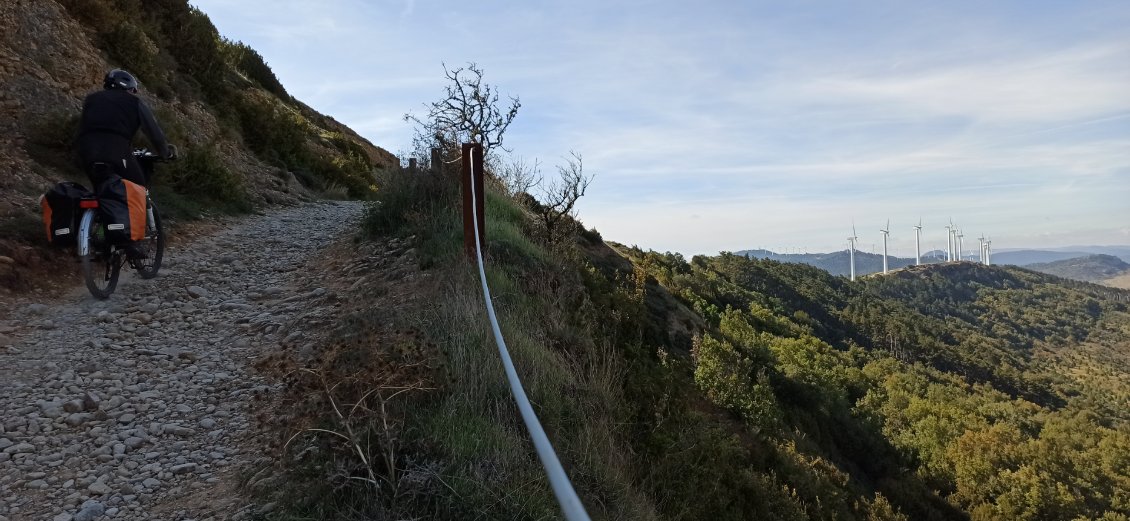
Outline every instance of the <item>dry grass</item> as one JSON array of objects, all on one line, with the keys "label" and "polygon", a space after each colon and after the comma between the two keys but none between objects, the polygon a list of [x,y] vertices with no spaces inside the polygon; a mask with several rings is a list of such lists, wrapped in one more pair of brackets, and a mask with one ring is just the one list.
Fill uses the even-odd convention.
[{"label": "dry grass", "polygon": [[[458,193],[430,179],[384,179],[385,194],[370,213],[370,242],[344,246],[319,267],[320,285],[338,285],[343,305],[335,329],[326,332],[314,353],[303,356],[290,346],[260,365],[285,383],[285,390],[259,418],[274,428],[280,466],[249,481],[285,500],[287,515],[304,519],[543,519],[559,517],[560,511],[516,407],[487,320],[477,272],[463,255],[458,213],[451,206]],[[593,518],[655,519],[654,503],[637,485],[625,419],[628,415],[623,390],[627,366],[616,347],[597,336],[600,318],[587,298],[576,254],[558,251],[552,255],[528,237],[528,214],[508,198],[493,193],[488,202],[488,278],[504,335],[532,404]],[[352,271],[365,258],[376,259],[362,282],[354,285],[340,273]]]},{"label": "dry grass", "polygon": [[1104,285],[1117,288],[1130,289],[1130,273],[1126,273],[1100,282]]}]

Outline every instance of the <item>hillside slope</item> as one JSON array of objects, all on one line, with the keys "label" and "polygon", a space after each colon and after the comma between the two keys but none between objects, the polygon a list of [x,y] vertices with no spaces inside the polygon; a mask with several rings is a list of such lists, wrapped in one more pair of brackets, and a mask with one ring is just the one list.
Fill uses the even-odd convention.
[{"label": "hillside slope", "polygon": [[[1130,374],[1130,316],[1126,314],[1130,293],[1082,283],[1075,285],[1020,269],[967,263],[910,267],[886,277],[868,277],[854,284],[802,265],[750,260],[737,256],[697,257],[691,260],[631,250],[630,255],[669,290],[685,299],[713,325],[698,346],[694,381],[711,401],[732,411],[764,438],[795,447],[801,461],[826,461],[832,468],[811,467],[806,473],[769,466],[801,500],[817,518],[853,518],[849,501],[836,506],[829,496],[877,493],[911,519],[1073,518],[1127,515],[1125,487],[1130,475],[1109,465],[1130,456],[1130,418],[1125,414],[1130,392],[1123,379]],[[831,481],[817,487],[808,482],[813,479]],[[1057,459],[1046,456],[1056,446]]]},{"label": "hillside slope", "polygon": [[[1130,292],[1069,281],[1018,268],[961,263],[922,266],[852,282],[809,266],[725,255],[689,259],[610,244],[580,226],[563,242],[547,243],[531,198],[513,198],[487,185],[487,274],[504,334],[534,406],[589,513],[596,519],[829,519],[860,520],[1119,519],[1130,514],[1130,312]],[[286,449],[282,485],[269,496],[299,518],[537,519],[559,515],[556,503],[513,404],[488,327],[475,270],[462,254],[458,186],[443,177],[389,176],[366,220],[371,237],[410,240],[420,269],[375,296],[396,302],[344,317],[348,332],[307,365],[280,365],[289,374],[300,368],[343,385],[329,394],[317,381],[295,382],[280,403],[303,413],[285,422],[350,433],[304,440]],[[379,405],[351,418],[335,413],[326,396],[340,404],[378,396]],[[279,439],[296,434],[283,427]]]},{"label": "hillside slope", "polygon": [[[259,54],[243,44],[222,39],[206,16],[183,0],[144,2],[137,0],[14,0],[0,3],[0,126],[0,255],[22,264],[41,262],[23,246],[42,244],[37,199],[50,185],[65,179],[88,183],[71,156],[71,145],[84,95],[101,87],[102,76],[113,67],[131,70],[141,81],[143,98],[151,105],[170,140],[181,147],[182,161],[160,168],[153,187],[164,210],[174,219],[216,212],[244,211],[256,206],[299,201],[322,195],[362,198],[372,195],[372,170],[398,165],[396,158],[329,117],[319,114],[288,95]],[[11,287],[17,280],[0,272],[0,281]]]},{"label": "hillside slope", "polygon": [[1030,264],[1024,267],[1032,270],[1071,279],[1090,282],[1102,282],[1130,272],[1130,265],[1119,258],[1111,255],[1090,255],[1082,257],[1074,258],[1047,263],[1040,263]]},{"label": "hillside slope", "polygon": [[1103,284],[1109,286],[1124,289],[1130,290],[1130,273],[1126,273],[1121,275],[1102,281]]}]

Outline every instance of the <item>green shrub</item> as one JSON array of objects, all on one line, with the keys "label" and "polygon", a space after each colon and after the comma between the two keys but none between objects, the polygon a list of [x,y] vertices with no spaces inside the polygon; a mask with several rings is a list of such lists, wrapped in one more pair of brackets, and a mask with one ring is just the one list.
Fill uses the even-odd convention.
[{"label": "green shrub", "polygon": [[31,158],[43,166],[61,173],[70,178],[82,179],[83,174],[76,161],[73,149],[79,122],[79,113],[68,110],[60,110],[42,116],[29,130],[24,146],[25,150]]},{"label": "green shrub", "polygon": [[166,38],[165,47],[175,59],[184,76],[188,76],[200,85],[202,91],[211,99],[223,98],[226,94],[224,87],[224,70],[226,66],[220,51],[220,35],[206,14],[186,3],[167,7],[162,15],[162,31]]},{"label": "green shrub", "polygon": [[157,185],[171,189],[176,195],[188,198],[191,203],[181,205],[187,208],[214,207],[227,212],[245,212],[251,209],[246,188],[241,178],[226,168],[221,160],[214,145],[207,145],[184,150],[179,160],[165,165],[155,173],[154,180]]},{"label": "green shrub", "polygon": [[102,35],[103,46],[120,68],[125,69],[133,73],[140,83],[154,92],[165,92],[168,87],[166,77],[167,71],[161,69],[158,65],[159,48],[143,29],[134,24],[124,20]]},{"label": "green shrub", "polygon": [[292,168],[307,164],[305,145],[306,133],[297,115],[276,100],[249,92],[239,93],[234,100],[235,108],[238,114],[244,141],[258,157],[268,162],[280,160]]},{"label": "green shrub", "polygon": [[346,156],[370,169],[373,167],[372,163],[364,149],[357,142],[350,138],[339,132],[332,132],[322,136],[325,141]]},{"label": "green shrub", "polygon": [[[451,210],[458,207],[458,193],[452,183],[445,183],[433,176],[421,175],[414,175],[403,169],[379,171],[376,180],[377,189],[373,204],[369,207],[364,222],[364,229],[370,237],[385,235],[409,235],[425,231],[428,223],[419,221],[421,216],[435,217],[440,216],[451,217]],[[463,231],[458,227],[460,237]]]},{"label": "green shrub", "polygon": [[72,149],[76,138],[80,119],[80,113],[70,110],[59,110],[40,117],[28,134],[28,141],[46,148],[57,151],[68,151]]},{"label": "green shrub", "polygon": [[69,13],[97,31],[102,32],[111,29],[118,21],[120,17],[114,6],[103,0],[60,0],[61,4],[67,9]]},{"label": "green shrub", "polygon": [[277,96],[284,101],[289,101],[291,98],[261,55],[249,46],[239,41],[233,42],[224,38],[221,42],[221,51],[227,63],[240,71],[250,79],[258,83],[261,87]]},{"label": "green shrub", "polygon": [[314,158],[307,163],[312,163],[313,170],[321,179],[323,183],[344,186],[351,197],[362,199],[371,197],[374,192],[374,179],[371,168],[367,167],[366,163],[358,161],[352,156],[337,157],[332,159],[307,153]]},{"label": "green shrub", "polygon": [[695,371],[695,380],[707,395],[714,403],[739,413],[750,425],[761,428],[775,427],[780,410],[764,366],[758,356],[750,357],[745,355],[727,341],[708,336],[703,338],[696,351],[698,361]]},{"label": "green shrub", "polygon": [[34,244],[46,242],[46,234],[44,222],[41,216],[27,211],[21,211],[17,209],[0,217],[0,239],[13,239],[21,242]]}]

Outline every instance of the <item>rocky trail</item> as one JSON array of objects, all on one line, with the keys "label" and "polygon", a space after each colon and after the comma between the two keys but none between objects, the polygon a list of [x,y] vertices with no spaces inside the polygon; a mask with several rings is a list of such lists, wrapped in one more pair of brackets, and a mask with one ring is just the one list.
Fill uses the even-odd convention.
[{"label": "rocky trail", "polygon": [[359,249],[350,243],[365,207],[359,202],[332,202],[298,206],[239,221],[213,235],[168,247],[160,276],[146,281],[125,272],[116,293],[107,301],[94,300],[76,278],[76,288],[58,299],[37,301],[33,295],[5,299],[0,310],[0,521],[124,519],[197,520],[251,518],[265,509],[239,493],[239,485],[265,464],[253,419],[253,397],[271,392],[277,385],[251,367],[255,360],[283,345],[310,350],[313,332],[331,322],[345,292],[365,281]]}]

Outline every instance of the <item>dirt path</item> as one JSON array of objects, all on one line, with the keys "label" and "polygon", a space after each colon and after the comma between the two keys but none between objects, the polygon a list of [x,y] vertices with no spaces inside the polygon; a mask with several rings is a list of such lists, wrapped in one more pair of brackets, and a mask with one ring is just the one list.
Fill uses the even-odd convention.
[{"label": "dirt path", "polygon": [[[213,235],[169,249],[160,277],[149,281],[127,275],[109,301],[96,301],[80,286],[56,301],[39,302],[23,297],[0,302],[9,311],[0,318],[0,521],[122,519],[238,519],[251,517],[256,507],[236,492],[238,482],[258,463],[250,403],[275,387],[250,367],[254,360],[280,344],[302,346],[308,332],[294,324],[322,316],[331,321],[335,304],[334,289],[318,285],[328,274],[314,272],[326,251],[350,252],[340,244],[352,237],[364,207],[358,203],[320,203],[287,209],[242,221]],[[343,272],[339,284],[348,284],[351,274]]]}]

